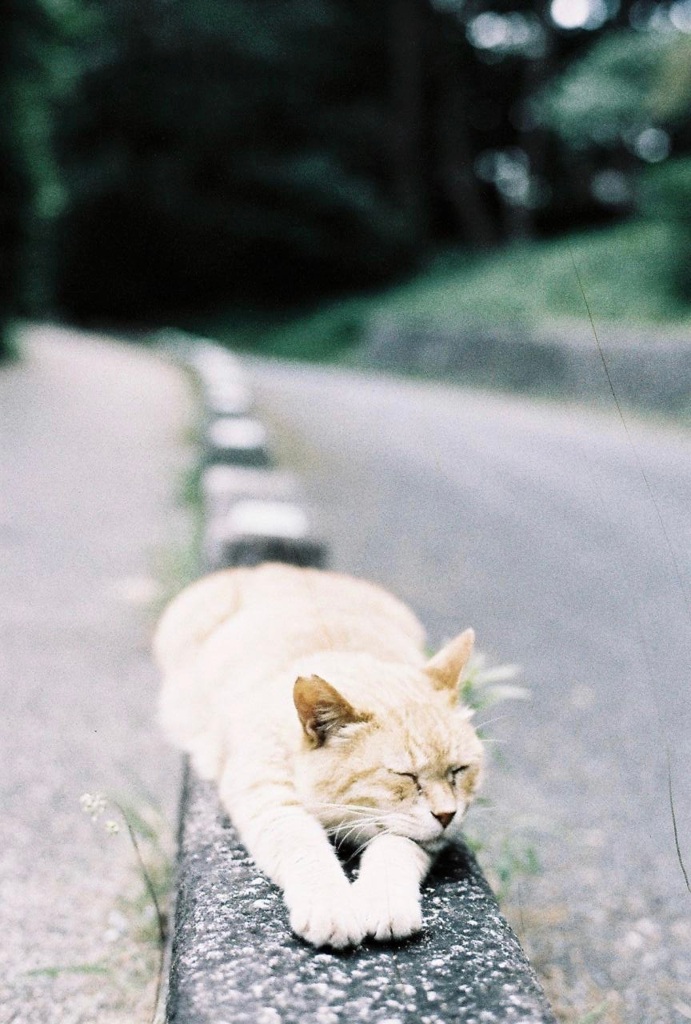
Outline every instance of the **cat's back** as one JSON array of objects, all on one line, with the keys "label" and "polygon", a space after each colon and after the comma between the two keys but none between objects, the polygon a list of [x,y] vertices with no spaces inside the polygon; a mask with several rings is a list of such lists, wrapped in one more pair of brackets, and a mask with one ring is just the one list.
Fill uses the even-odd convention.
[{"label": "cat's back", "polygon": [[424,639],[424,631],[414,614],[398,599],[376,584],[339,573],[272,563],[256,567],[224,570],[205,577],[189,586],[169,605],[160,622],[154,638],[154,649],[160,665],[166,670],[176,670],[211,640],[254,647],[256,652],[268,643],[276,644],[298,642],[308,647],[312,645],[349,649],[382,646],[393,653],[398,645],[420,649]]},{"label": "cat's back", "polygon": [[313,628],[321,644],[325,642],[331,647],[348,649],[360,644],[375,653],[370,637],[392,637],[394,644],[406,641],[419,648],[424,640],[424,630],[412,611],[389,592],[376,584],[342,573],[277,564],[267,564],[256,569],[247,584],[247,604],[252,606],[253,613],[263,618],[271,634]]}]

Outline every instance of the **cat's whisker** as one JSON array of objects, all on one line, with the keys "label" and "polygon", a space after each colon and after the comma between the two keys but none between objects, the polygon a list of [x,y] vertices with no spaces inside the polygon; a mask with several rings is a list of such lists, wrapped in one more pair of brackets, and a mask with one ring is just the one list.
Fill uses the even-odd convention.
[{"label": "cat's whisker", "polygon": [[351,861],[357,858],[360,850],[370,842],[369,838],[355,848],[348,844],[339,844],[337,847],[338,851],[342,854],[347,861]]},{"label": "cat's whisker", "polygon": [[477,729],[481,730],[486,728],[486,727],[505,720],[511,716],[507,713],[503,713],[505,714],[497,715],[485,721],[478,721],[476,727]]},{"label": "cat's whisker", "polygon": [[[380,820],[378,815],[369,815],[365,816],[361,815],[356,815],[344,814],[340,820],[336,821],[333,827],[339,828],[356,824],[367,825],[375,824]],[[332,827],[330,824],[328,828]]]},{"label": "cat's whisker", "polygon": [[377,809],[371,805],[367,805],[351,803],[324,802],[319,804],[319,809],[324,809],[344,811],[359,811],[370,814],[377,815]]},{"label": "cat's whisker", "polygon": [[365,828],[369,831],[371,826],[377,822],[372,819],[363,820],[361,819],[351,823],[345,832],[343,832],[343,825],[333,827],[326,830],[328,835],[329,834],[337,837],[336,844],[338,848],[347,843],[354,834],[361,831]]},{"label": "cat's whisker", "polygon": [[333,825],[324,825],[327,832],[331,829],[337,829],[349,824],[366,824],[378,821],[379,820],[379,816],[375,814],[365,816],[360,814],[356,816],[350,815],[343,815],[343,817]]},{"label": "cat's whisker", "polygon": [[370,837],[353,850],[351,855],[353,859],[358,858],[371,843],[375,837]]},{"label": "cat's whisker", "polygon": [[374,840],[383,836],[394,835],[400,835],[401,833],[397,832],[390,828],[383,827],[376,835],[369,838],[352,852],[352,857],[354,858],[361,855],[364,851]]},{"label": "cat's whisker", "polygon": [[[353,834],[360,830],[368,833],[365,845],[377,836],[388,834],[389,831],[386,824],[386,820],[382,817],[381,813],[372,815],[367,818],[361,819],[351,824],[351,826],[341,838],[342,843],[349,841]],[[371,833],[374,828],[374,834]]]},{"label": "cat's whisker", "polygon": [[382,821],[379,826],[375,835],[371,836],[365,841],[364,846],[368,845],[375,839],[385,836],[400,834],[388,826]]},{"label": "cat's whisker", "polygon": [[483,734],[481,737],[484,747],[495,746],[493,747],[507,746],[509,740],[505,739],[500,739],[493,737],[488,737]]},{"label": "cat's whisker", "polygon": [[360,831],[363,827],[362,823],[356,823],[352,825],[344,832],[342,825],[329,830],[329,834],[335,838],[336,845],[339,847],[348,842],[350,836]]},{"label": "cat's whisker", "polygon": [[342,817],[338,823],[337,827],[345,823],[346,824],[351,822],[368,823],[379,821],[381,816],[380,812],[373,811],[366,814],[359,812],[356,814],[352,814],[352,808],[344,808],[341,812]]}]

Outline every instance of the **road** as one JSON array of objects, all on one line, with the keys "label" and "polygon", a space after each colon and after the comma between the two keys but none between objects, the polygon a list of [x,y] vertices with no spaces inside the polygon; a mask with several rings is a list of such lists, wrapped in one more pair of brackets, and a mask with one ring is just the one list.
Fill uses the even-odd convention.
[{"label": "road", "polygon": [[[154,354],[67,329],[35,328],[24,333],[22,362],[0,367],[0,933],[0,1024],[147,1024],[151,1019],[157,952],[141,935],[150,927],[150,901],[144,899],[128,834],[106,835],[102,819],[94,824],[80,811],[80,795],[99,791],[115,797],[147,819],[163,843],[174,828],[179,785],[179,756],[164,743],[153,717],[158,678],[150,656],[151,601],[176,545],[187,539],[191,527],[177,504],[182,474],[191,454],[183,438],[193,414],[185,377]],[[160,865],[147,841],[141,848],[151,867]],[[112,804],[103,818],[120,818]]]},{"label": "road", "polygon": [[[262,416],[271,428],[282,461],[302,474],[319,528],[330,543],[333,566],[378,580],[410,602],[427,626],[433,645],[473,624],[481,650],[494,662],[519,663],[531,703],[504,704],[487,728],[497,754],[488,787],[491,810],[478,809],[469,826],[485,847],[481,856],[490,874],[501,858],[511,876],[506,908],[565,1021],[599,1007],[610,1024],[681,1024],[691,1018],[691,898],[678,857],[691,869],[691,437],[683,428],[626,416],[626,427],[614,412],[469,391],[437,384],[391,380],[345,371],[256,362],[250,364]],[[536,850],[541,867],[537,874],[522,873],[512,862],[526,846]]]}]

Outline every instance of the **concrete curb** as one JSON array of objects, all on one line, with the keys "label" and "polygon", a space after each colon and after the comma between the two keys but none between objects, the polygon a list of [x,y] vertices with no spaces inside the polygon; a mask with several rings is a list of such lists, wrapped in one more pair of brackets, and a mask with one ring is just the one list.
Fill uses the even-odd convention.
[{"label": "concrete curb", "polygon": [[[166,1020],[171,1024],[348,1024],[359,1021],[375,1024],[452,1024],[554,1024],[555,1019],[517,939],[503,917],[473,855],[464,846],[453,850],[441,860],[425,886],[422,904],[427,928],[416,940],[394,945],[373,944],[340,954],[312,949],[291,934],[279,890],[259,874],[218,802],[214,786],[197,779],[187,767],[181,803],[176,907],[170,952]],[[239,564],[256,564],[269,558],[321,567],[326,561],[325,544],[312,534],[296,478],[272,468],[268,447],[261,465],[235,464],[225,452],[220,462],[206,459],[202,474],[205,517],[203,567],[206,571]],[[212,392],[216,375],[240,384],[240,369],[232,354],[210,343],[178,339],[173,351],[198,375],[204,395]],[[238,403],[237,418],[246,417],[251,410],[246,401]],[[250,394],[242,381],[242,395]]]}]

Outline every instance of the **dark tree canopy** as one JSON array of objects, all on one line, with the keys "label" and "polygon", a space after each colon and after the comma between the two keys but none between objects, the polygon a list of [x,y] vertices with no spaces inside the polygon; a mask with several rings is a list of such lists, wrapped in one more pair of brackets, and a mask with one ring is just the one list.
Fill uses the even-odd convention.
[{"label": "dark tree canopy", "polygon": [[688,152],[689,34],[680,28],[685,0],[656,4],[515,0],[237,0],[13,0],[0,39],[0,122],[1,318],[23,307],[84,320],[155,322],[229,306],[282,306],[393,280],[417,267],[440,247],[488,247],[509,238],[538,236],[630,214],[637,205],[637,168]]},{"label": "dark tree canopy", "polygon": [[32,280],[31,269],[36,257],[31,245],[36,239],[43,187],[46,183],[46,161],[49,149],[45,97],[56,35],[54,24],[38,0],[7,0],[3,7],[0,41],[0,357],[10,351],[9,326],[14,317],[25,311]]}]

